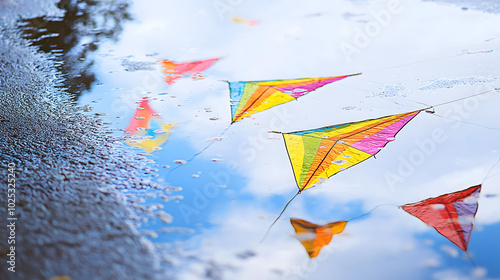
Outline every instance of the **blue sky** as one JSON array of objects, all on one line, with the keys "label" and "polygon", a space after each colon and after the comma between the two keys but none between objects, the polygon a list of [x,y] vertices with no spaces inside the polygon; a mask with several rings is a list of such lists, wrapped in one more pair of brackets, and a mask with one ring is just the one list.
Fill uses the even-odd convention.
[{"label": "blue sky", "polygon": [[[149,157],[158,164],[160,182],[183,189],[171,195],[182,195],[185,199],[166,202],[150,199],[147,203],[162,202],[164,211],[173,215],[173,223],[164,225],[156,221],[148,223],[147,228],[180,227],[194,229],[194,234],[160,233],[155,242],[179,241],[186,254],[194,254],[204,261],[183,264],[180,279],[200,279],[208,262],[233,267],[224,271],[224,279],[330,279],[334,275],[341,279],[420,279],[500,279],[498,251],[500,176],[485,180],[469,251],[477,265],[476,269],[453,244],[417,219],[394,206],[383,206],[364,218],[350,222],[343,233],[335,237],[319,258],[311,264],[300,243],[292,237],[293,231],[287,218],[295,217],[321,223],[353,218],[383,203],[400,205],[463,189],[481,182],[499,157],[498,147],[499,131],[465,123],[499,128],[498,92],[437,107],[435,115],[422,113],[409,123],[377,157],[337,175],[298,196],[275,226],[264,243],[258,242],[284,205],[297,191],[283,142],[279,135],[267,134],[269,130],[295,131],[406,112],[441,103],[498,88],[499,16],[449,5],[418,1],[272,1],[135,1],[132,11],[136,20],[126,25],[120,41],[101,45],[96,70],[100,85],[79,99],[79,104],[91,104],[96,112],[105,112],[115,128],[126,128],[142,95],[150,97],[152,105],[167,122],[176,123],[169,142]],[[186,160],[205,147],[230,124],[230,116],[227,84],[221,80],[260,80],[343,75],[360,72],[364,74],[330,84],[300,99],[262,112],[231,126],[222,141],[218,141],[195,160],[166,176],[176,159]],[[183,62],[213,57],[222,57],[199,81],[184,79],[169,87],[163,82],[161,70],[156,64],[150,71],[125,71],[122,60],[150,62],[166,59]],[[256,26],[248,26],[229,20],[232,15],[259,20]],[[256,255],[243,260],[236,255],[252,251]],[[490,174],[500,173],[499,165]]]}]

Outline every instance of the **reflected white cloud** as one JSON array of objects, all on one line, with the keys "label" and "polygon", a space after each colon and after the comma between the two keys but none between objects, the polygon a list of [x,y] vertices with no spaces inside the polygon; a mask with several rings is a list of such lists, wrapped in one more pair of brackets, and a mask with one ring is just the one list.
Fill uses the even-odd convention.
[{"label": "reflected white cloud", "polygon": [[451,257],[455,258],[459,256],[459,252],[456,248],[446,245],[442,245],[440,249],[444,252],[448,254]]}]

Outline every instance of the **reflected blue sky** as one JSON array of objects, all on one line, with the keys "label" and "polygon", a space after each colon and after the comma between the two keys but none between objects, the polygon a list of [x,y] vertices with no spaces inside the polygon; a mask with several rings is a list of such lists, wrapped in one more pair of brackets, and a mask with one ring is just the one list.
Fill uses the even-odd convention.
[{"label": "reflected blue sky", "polygon": [[[332,274],[341,279],[447,279],[500,279],[499,261],[500,200],[499,176],[485,180],[469,249],[477,268],[453,244],[417,219],[396,206],[470,187],[481,182],[499,157],[498,148],[499,131],[447,119],[451,118],[498,129],[498,92],[453,104],[436,107],[436,116],[422,113],[409,123],[377,157],[338,174],[297,197],[263,243],[259,243],[269,225],[297,190],[281,136],[266,133],[271,130],[295,131],[406,112],[441,103],[498,87],[499,16],[431,2],[411,1],[321,1],[306,4],[302,1],[218,1],[212,2],[136,1],[131,10],[135,20],[126,24],[120,41],[102,43],[96,54],[96,83],[91,91],[81,96],[79,105],[89,104],[117,129],[126,128],[142,96],[150,97],[152,108],[161,113],[166,122],[176,124],[167,143],[147,157],[158,170],[158,182],[183,189],[170,194],[184,197],[166,202],[160,197],[147,199],[146,205],[160,203],[173,218],[172,223],[164,224],[158,219],[151,219],[140,229],[157,231],[158,236],[153,242],[177,243],[186,255],[192,254],[202,261],[182,261],[178,273],[179,279],[200,279],[207,276],[207,268],[215,265],[221,269],[222,279],[331,279]],[[340,75],[358,72],[364,74],[328,85],[294,102],[275,107],[230,126],[229,92],[225,80],[260,80]],[[351,221],[312,264],[298,241],[294,240],[288,217],[296,217],[320,224],[357,217],[382,204],[393,204],[379,207],[368,216]],[[202,80],[182,79],[170,87],[163,80],[158,60],[190,61],[213,57],[223,58],[206,71]],[[248,26],[230,21],[230,15],[259,20],[256,26]],[[210,148],[187,164],[177,168],[176,160],[187,160],[210,144]],[[129,67],[133,65],[152,65],[150,69]],[[223,140],[213,142],[227,128]],[[160,232],[164,228],[179,229],[168,233]],[[500,166],[496,166],[490,174],[499,174]]]}]

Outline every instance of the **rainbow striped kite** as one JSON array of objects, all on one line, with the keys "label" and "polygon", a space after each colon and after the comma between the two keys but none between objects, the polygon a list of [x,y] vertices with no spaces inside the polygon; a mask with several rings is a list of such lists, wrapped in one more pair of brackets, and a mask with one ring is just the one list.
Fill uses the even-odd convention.
[{"label": "rainbow striped kite", "polygon": [[428,225],[434,227],[436,231],[452,242],[462,250],[467,251],[470,238],[473,227],[473,220],[478,208],[478,200],[481,188],[481,184],[461,191],[451,193],[428,199],[415,203],[408,204],[401,206],[403,210],[416,217]]},{"label": "rainbow striped kite", "polygon": [[129,145],[135,147],[140,147],[148,153],[161,149],[160,146],[164,144],[169,138],[170,131],[173,127],[173,125],[165,124],[163,120],[155,110],[150,107],[149,100],[145,97],[144,97],[132,118],[129,125],[126,129],[124,134],[127,136],[132,136],[135,138],[124,141]]},{"label": "rainbow striped kite", "polygon": [[361,73],[334,77],[308,78],[281,80],[255,81],[249,81],[229,82],[231,109],[232,119],[232,123],[249,116],[255,113],[263,111],[275,106],[294,100],[315,90],[325,85],[351,76],[360,75]]},{"label": "rainbow striped kite", "polygon": [[326,179],[371,157],[376,155],[388,142],[395,140],[395,135],[411,120],[422,110],[401,114],[393,115],[380,118],[325,127],[316,129],[286,133],[283,134],[286,147],[294,173],[299,192],[312,187],[322,179]]},{"label": "rainbow striped kite", "polygon": [[292,201],[304,190],[313,187],[323,179],[326,179],[375,155],[391,141],[395,140],[396,134],[410,121],[426,108],[421,110],[362,121],[324,127],[310,130],[282,133],[287,151],[293,171],[296,183],[299,190],[288,202],[269,228],[266,235],[281,216]]}]

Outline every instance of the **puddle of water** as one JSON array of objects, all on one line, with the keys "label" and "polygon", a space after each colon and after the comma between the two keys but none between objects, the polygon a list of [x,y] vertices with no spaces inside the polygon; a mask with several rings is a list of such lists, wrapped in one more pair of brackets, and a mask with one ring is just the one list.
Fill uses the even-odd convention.
[{"label": "puddle of water", "polygon": [[[275,3],[235,1],[206,3],[148,2],[135,1],[123,19],[134,17],[133,21],[112,20],[116,25],[107,32],[74,34],[78,39],[67,44],[64,36],[48,36],[38,41],[45,50],[62,49],[62,55],[78,59],[61,70],[79,75],[83,80],[74,79],[79,104],[92,106],[91,114],[96,114],[115,129],[114,135],[121,137],[134,120],[146,120],[147,116],[134,115],[149,106],[161,118],[160,127],[152,128],[145,124],[135,126],[134,132],[149,134],[155,140],[162,124],[169,124],[169,136],[145,148],[136,142],[137,155],[149,163],[163,189],[127,191],[132,199],[137,199],[156,214],[141,218],[140,230],[157,244],[169,244],[181,251],[179,259],[171,258],[180,279],[302,279],[306,278],[327,279],[334,273],[344,279],[363,278],[369,275],[376,279],[400,278],[409,279],[459,277],[481,278],[462,254],[451,254],[447,248],[454,245],[432,229],[395,206],[463,189],[480,182],[498,157],[497,132],[437,118],[422,113],[406,126],[377,156],[339,174],[300,194],[290,205],[264,242],[260,243],[267,229],[286,203],[297,191],[292,170],[281,136],[267,131],[296,131],[408,112],[422,108],[415,100],[433,105],[491,89],[497,81],[495,60],[498,56],[498,36],[494,27],[499,16],[414,1],[389,4],[383,2],[349,1],[306,5],[302,2]],[[343,75],[359,72],[363,74],[324,87],[298,100],[259,113],[231,125],[229,92],[226,81],[279,79]],[[479,210],[469,249],[476,263],[490,277],[500,277],[490,246],[498,248],[498,196],[479,198]],[[320,224],[355,218],[386,202],[394,205],[379,208],[361,219],[348,223],[344,232],[336,236],[311,264],[302,246],[294,237],[289,218],[294,217]],[[492,127],[498,126],[492,117],[498,97],[488,95],[453,106],[435,108],[440,114]],[[222,57],[203,72],[204,80],[182,77],[168,85],[160,62],[166,59],[177,62],[198,61],[215,57]],[[487,81],[476,84],[450,83],[455,86],[425,91],[436,79],[450,81]],[[48,21],[42,34],[62,33],[60,20]],[[499,177],[493,177],[483,184],[490,194],[495,194]],[[231,20],[232,16],[257,20],[259,24],[247,25]],[[464,46],[474,50],[495,50],[463,55]],[[384,94],[389,88],[405,94]],[[75,30],[71,23],[63,30]],[[146,96],[148,104],[141,103]]]},{"label": "puddle of water", "polygon": [[98,2],[82,1],[60,1],[56,6],[65,13],[60,17],[49,17],[43,16],[25,20],[21,25],[25,38],[29,39],[42,51],[53,54],[55,60],[59,62],[58,69],[66,78],[64,85],[76,100],[83,91],[90,91],[96,80],[93,68],[95,61],[94,53],[102,42],[109,40],[113,41],[117,39],[122,30],[124,24],[132,19],[129,13],[129,3],[122,1],[102,1]]}]

